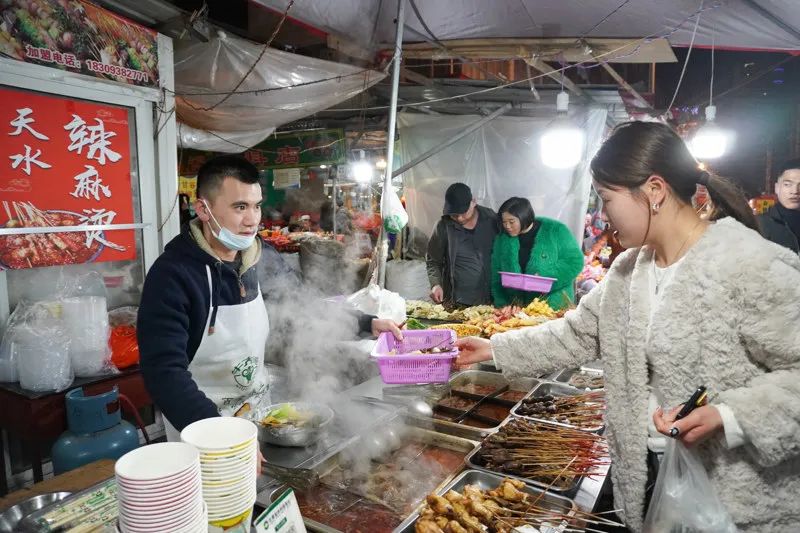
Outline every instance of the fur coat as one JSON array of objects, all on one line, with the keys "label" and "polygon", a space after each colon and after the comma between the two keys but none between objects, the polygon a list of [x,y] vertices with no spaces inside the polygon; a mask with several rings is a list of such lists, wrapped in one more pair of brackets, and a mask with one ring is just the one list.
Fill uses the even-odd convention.
[{"label": "fur coat", "polygon": [[654,375],[668,405],[684,403],[698,385],[707,385],[711,402],[725,403],[733,412],[747,439],[745,445],[727,450],[722,430],[697,447],[714,487],[739,528],[744,531],[780,533],[800,531],[800,258],[789,250],[774,244],[729,217],[713,223],[686,255],[675,272],[672,283],[665,287],[648,339],[649,309],[649,272],[654,252],[646,248],[628,250],[619,257],[604,280],[562,319],[534,328],[528,328],[493,336],[492,343],[496,363],[506,374],[533,376],[556,369],[576,367],[598,358],[604,362],[607,393],[607,436],[611,455],[615,505],[623,508],[626,524],[634,531],[642,530],[646,474],[648,399],[651,392],[649,372]]}]

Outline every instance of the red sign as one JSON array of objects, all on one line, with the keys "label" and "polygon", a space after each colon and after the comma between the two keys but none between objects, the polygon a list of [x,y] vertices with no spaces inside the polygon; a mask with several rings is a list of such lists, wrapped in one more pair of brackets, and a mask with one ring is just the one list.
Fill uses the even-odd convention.
[{"label": "red sign", "polygon": [[[82,226],[99,226],[134,223],[128,109],[5,88],[0,88],[0,196],[3,205],[0,214],[0,229],[27,227]],[[98,229],[85,231],[0,235],[0,269],[16,269],[92,262],[130,260],[136,257],[135,230]]]}]

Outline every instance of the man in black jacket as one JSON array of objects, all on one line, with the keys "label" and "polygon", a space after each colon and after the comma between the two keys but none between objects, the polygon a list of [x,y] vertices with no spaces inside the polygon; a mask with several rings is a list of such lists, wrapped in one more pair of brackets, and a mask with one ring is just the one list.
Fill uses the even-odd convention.
[{"label": "man in black jacket", "polygon": [[[233,415],[246,404],[253,406],[268,398],[268,381],[264,364],[265,347],[269,332],[269,320],[258,277],[260,269],[267,289],[267,280],[277,276],[287,280],[285,265],[279,265],[274,249],[264,248],[256,233],[261,217],[262,193],[257,169],[241,156],[220,156],[206,162],[198,171],[196,217],[182,233],[171,241],[150,269],[145,281],[138,317],[137,332],[144,382],[157,407],[163,412],[168,440],[179,440],[179,431],[194,421],[222,415]],[[400,336],[395,323],[362,314],[359,318],[360,329],[373,332],[390,331]],[[260,261],[274,262],[259,269]]]},{"label": "man in black jacket", "polygon": [[468,306],[491,303],[490,284],[491,256],[493,241],[499,230],[497,215],[492,209],[477,205],[468,186],[462,183],[454,183],[447,189],[442,219],[438,222],[433,234],[429,241],[426,258],[428,275],[431,288],[431,298],[436,302]]},{"label": "man in black jacket", "polygon": [[759,221],[763,235],[768,239],[776,243],[791,249],[796,253],[800,253],[800,158],[786,162],[783,166],[775,187],[778,202],[763,215],[759,216]]}]

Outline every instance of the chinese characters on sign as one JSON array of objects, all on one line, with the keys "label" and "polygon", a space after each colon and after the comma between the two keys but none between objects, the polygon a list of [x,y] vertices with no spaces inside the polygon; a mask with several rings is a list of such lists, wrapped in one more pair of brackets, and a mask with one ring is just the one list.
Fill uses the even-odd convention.
[{"label": "chinese characters on sign", "polygon": [[134,231],[108,228],[112,224],[129,224],[134,222],[131,180],[130,138],[127,109],[0,87],[0,192],[2,196],[0,228],[43,228],[63,226],[82,226],[83,231],[29,233],[0,235],[0,269],[17,269],[100,261],[134,260],[136,253]]},{"label": "chinese characters on sign", "polygon": [[0,26],[0,53],[14,59],[124,83],[156,87],[159,81],[157,32],[134,23],[85,0],[4,0],[0,5],[0,20],[11,29],[4,31]]}]

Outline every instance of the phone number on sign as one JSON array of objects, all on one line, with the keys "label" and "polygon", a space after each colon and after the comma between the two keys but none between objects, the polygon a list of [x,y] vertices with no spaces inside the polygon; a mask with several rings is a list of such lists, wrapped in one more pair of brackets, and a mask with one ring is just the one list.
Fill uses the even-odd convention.
[{"label": "phone number on sign", "polygon": [[92,60],[87,60],[86,64],[89,70],[93,72],[118,76],[137,81],[148,81],[148,75],[144,72],[114,65],[107,64]]}]

